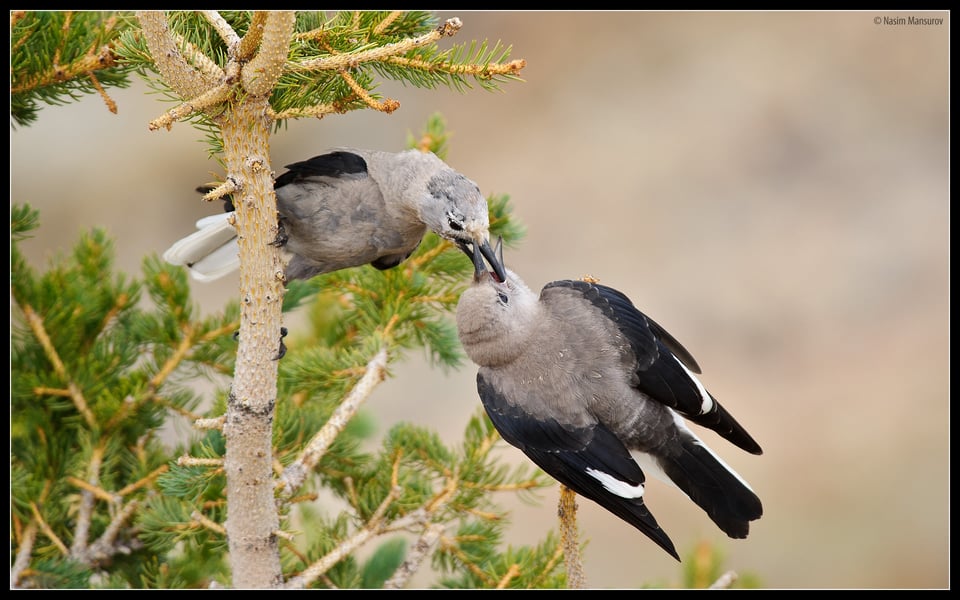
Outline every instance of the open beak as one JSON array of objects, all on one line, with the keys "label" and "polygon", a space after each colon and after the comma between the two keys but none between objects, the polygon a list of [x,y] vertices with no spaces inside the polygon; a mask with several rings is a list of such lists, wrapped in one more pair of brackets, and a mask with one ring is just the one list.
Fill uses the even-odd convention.
[{"label": "open beak", "polygon": [[457,240],[457,245],[466,255],[470,257],[475,269],[474,277],[478,280],[487,272],[487,268],[485,260],[490,263],[494,275],[498,282],[502,282],[506,280],[506,272],[501,259],[497,258],[496,253],[486,240],[480,243]]},{"label": "open beak", "polygon": [[[502,251],[500,259],[496,256],[496,252],[490,246],[489,241],[485,239],[480,244],[474,243],[474,253],[473,260],[475,269],[486,269],[483,265],[483,258],[485,258],[490,265],[495,275],[498,282],[504,282],[507,277],[505,269],[502,263]],[[501,247],[502,242],[498,242],[498,247]]]}]

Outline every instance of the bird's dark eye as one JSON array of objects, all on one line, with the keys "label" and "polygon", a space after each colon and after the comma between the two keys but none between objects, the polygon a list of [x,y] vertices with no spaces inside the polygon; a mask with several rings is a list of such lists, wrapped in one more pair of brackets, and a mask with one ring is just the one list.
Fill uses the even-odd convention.
[{"label": "bird's dark eye", "polygon": [[448,223],[451,229],[455,231],[462,231],[463,229],[463,225],[459,222],[453,219],[454,218],[449,218],[451,219],[448,219]]},{"label": "bird's dark eye", "polygon": [[509,299],[507,295],[501,292],[498,292],[498,298],[500,302],[500,303],[505,305],[508,304]]}]

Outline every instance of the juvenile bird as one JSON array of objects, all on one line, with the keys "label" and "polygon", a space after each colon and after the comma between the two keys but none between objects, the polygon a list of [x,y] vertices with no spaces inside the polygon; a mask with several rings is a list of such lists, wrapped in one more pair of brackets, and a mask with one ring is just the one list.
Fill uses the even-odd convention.
[{"label": "juvenile bird", "polygon": [[[475,183],[453,169],[432,153],[410,150],[395,153],[347,148],[341,148],[286,167],[287,171],[275,179],[275,189],[281,234],[277,240],[291,256],[286,268],[286,279],[307,279],[316,275],[368,263],[380,270],[397,266],[417,248],[428,229],[455,243],[468,255],[478,254],[486,257],[495,273],[505,276],[488,242],[489,219],[487,202]],[[203,281],[216,280],[239,267],[236,231],[230,221],[232,203],[227,201],[227,212],[197,221],[198,231],[174,244],[163,254],[166,262],[189,267],[194,278]]]},{"label": "juvenile bird", "polygon": [[525,453],[536,465],[566,487],[598,504],[641,531],[679,561],[675,546],[644,504],[644,471],[678,487],[731,538],[745,538],[751,521],[762,516],[762,503],[746,482],[696,436],[683,418],[711,429],[748,453],[762,454],[760,446],[705,388],[695,375],[701,370],[689,352],[662,327],[638,310],[624,294],[607,286],[575,280],[554,281],[545,285],[538,297],[508,268],[506,277],[487,272],[481,256],[474,251],[475,276],[472,285],[461,294],[456,315],[459,337],[467,354],[479,367],[477,382],[481,402],[502,438]]}]

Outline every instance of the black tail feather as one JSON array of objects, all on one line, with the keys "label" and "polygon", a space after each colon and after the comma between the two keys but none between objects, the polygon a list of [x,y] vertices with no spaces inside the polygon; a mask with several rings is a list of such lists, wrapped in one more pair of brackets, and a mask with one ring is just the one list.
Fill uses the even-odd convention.
[{"label": "black tail feather", "polygon": [[749,531],[749,522],[762,516],[762,505],[760,499],[743,481],[697,440],[691,436],[683,441],[683,454],[660,460],[660,464],[667,476],[699,506],[703,509],[719,528],[732,538],[746,538]]}]

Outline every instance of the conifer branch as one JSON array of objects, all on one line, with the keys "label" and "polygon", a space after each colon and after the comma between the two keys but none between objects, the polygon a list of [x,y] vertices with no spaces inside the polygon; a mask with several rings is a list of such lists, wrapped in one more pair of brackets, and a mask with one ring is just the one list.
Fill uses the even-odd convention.
[{"label": "conifer branch", "polygon": [[377,36],[382,35],[385,30],[398,18],[403,14],[402,11],[392,11],[373,29],[373,34]]},{"label": "conifer branch", "polygon": [[[228,176],[225,181],[206,193],[201,198],[201,200],[207,202],[218,200],[235,193],[241,189],[241,185],[235,178]],[[236,218],[234,216],[230,218]]]},{"label": "conifer branch", "polygon": [[284,545],[284,549],[291,553],[296,557],[298,561],[304,564],[308,564],[310,561],[309,557],[294,544],[292,543],[288,543]]},{"label": "conifer branch", "polygon": [[141,479],[126,486],[117,491],[116,495],[121,498],[126,496],[141,488],[145,487],[153,482],[158,477],[169,470],[169,466],[164,464],[154,470]]},{"label": "conifer branch", "polygon": [[170,30],[166,15],[163,11],[138,11],[136,15],[141,24],[147,46],[164,82],[182,98],[195,98],[207,92],[216,82],[218,78],[210,77],[209,73],[197,69],[191,66],[181,52]]},{"label": "conifer branch", "polygon": [[310,502],[315,501],[319,497],[317,493],[308,493],[304,494],[290,498],[288,501],[289,504],[293,504],[305,502]]},{"label": "conifer branch", "polygon": [[496,589],[505,589],[509,584],[510,580],[511,580],[520,574],[520,570],[519,566],[515,563],[510,565],[508,569],[506,574],[497,582]]},{"label": "conifer branch", "polygon": [[302,70],[313,71],[331,70],[338,71],[354,68],[360,64],[367,62],[383,61],[389,57],[406,53],[411,50],[437,41],[445,36],[454,36],[462,26],[462,21],[458,18],[450,18],[434,30],[423,35],[375,48],[352,53],[345,53],[332,56],[306,60],[295,64],[294,68]]},{"label": "conifer branch", "polygon": [[128,550],[117,546],[116,542],[124,523],[132,516],[138,505],[137,500],[131,500],[118,511],[114,516],[103,533],[84,553],[84,564],[95,564],[106,560],[118,553]]},{"label": "conifer branch", "polygon": [[[475,516],[483,520],[490,521],[497,521],[501,519],[502,515],[488,511],[482,511],[478,509],[470,507],[458,507],[459,511]],[[472,487],[470,486],[464,485],[464,487]]]},{"label": "conifer branch", "polygon": [[274,530],[274,535],[289,542],[295,541],[295,535],[285,531],[281,530]]},{"label": "conifer branch", "polygon": [[[285,119],[306,118],[321,118],[328,114],[344,114],[349,111],[346,107],[347,103],[339,101],[338,102],[326,104],[320,104],[304,108],[292,108],[277,112],[270,110],[270,116],[276,121]],[[352,96],[347,99],[350,101],[356,99]]]},{"label": "conifer branch", "polygon": [[235,59],[241,62],[245,62],[253,56],[260,44],[262,39],[264,26],[268,15],[268,11],[255,11],[252,18],[249,26],[247,32],[240,41],[237,47],[235,55]]},{"label": "conifer branch", "polygon": [[66,369],[46,331],[43,321],[30,305],[21,306],[25,318],[35,337],[42,347],[55,372],[68,386],[69,396],[77,410],[91,429],[96,429],[97,425],[96,420],[81,391],[68,375]]},{"label": "conifer branch", "polygon": [[173,353],[150,380],[149,385],[152,390],[157,390],[182,361],[187,355],[194,345],[193,336],[195,332],[190,324],[185,324],[183,328],[183,335],[178,346]]},{"label": "conifer branch", "polygon": [[149,130],[153,131],[163,128],[170,129],[173,123],[179,120],[186,119],[198,111],[202,111],[227,101],[234,92],[233,88],[226,84],[221,84],[168,111],[160,117],[151,121],[148,126]]},{"label": "conifer branch", "polygon": [[313,469],[339,434],[379,383],[385,378],[387,361],[387,349],[383,348],[367,363],[366,371],[347,396],[337,407],[324,426],[318,431],[293,463],[287,466],[278,483],[283,497],[290,497],[296,492],[306,479],[306,475]]},{"label": "conifer branch", "polygon": [[177,45],[181,48],[188,63],[206,78],[210,85],[218,81],[229,81],[228,75],[223,69],[193,44],[185,39],[179,34],[175,34],[174,39]]},{"label": "conifer branch", "polygon": [[451,540],[446,537],[441,537],[440,544],[443,550],[453,556],[465,567],[487,586],[494,586],[496,582],[486,571],[479,566],[456,545],[455,541],[463,539],[461,535]]},{"label": "conifer branch", "polygon": [[380,102],[376,101],[345,69],[340,69],[338,73],[356,95],[367,105],[375,110],[389,114],[393,112],[400,107],[400,103],[393,99],[388,98]]},{"label": "conifer branch", "polygon": [[322,26],[305,32],[296,32],[294,35],[294,39],[298,41],[313,41],[324,48],[330,53],[334,53],[334,50],[323,40],[328,34],[328,30]]},{"label": "conifer branch", "polygon": [[[287,582],[286,588],[299,588],[307,586],[349,554],[372,538],[387,532],[408,529],[415,526],[426,529],[432,516],[440,511],[451,499],[457,488],[457,478],[449,477],[444,488],[422,507],[390,522],[384,522],[383,517],[392,502],[401,496],[402,490],[399,484],[399,454],[392,468],[390,491],[368,520],[364,527],[342,542],[332,551],[311,565],[298,576]],[[435,532],[439,538],[441,532]]]},{"label": "conifer branch", "polygon": [[356,507],[360,505],[360,503],[352,477],[348,475],[344,478],[343,482],[346,489],[346,494],[350,505]]},{"label": "conifer branch", "polygon": [[70,552],[66,545],[65,545],[45,521],[35,502],[30,502],[30,506],[34,519],[44,534],[57,548],[63,556],[69,556]]},{"label": "conifer branch", "polygon": [[260,96],[270,94],[283,72],[283,68],[288,56],[291,39],[296,20],[295,11],[272,11],[265,17],[262,32],[262,38],[258,51],[254,57],[241,68],[241,76],[244,90],[251,95]]},{"label": "conifer branch", "polygon": [[585,581],[576,525],[576,514],[577,510],[576,493],[562,484],[560,490],[560,497],[558,507],[558,515],[560,520],[561,536],[561,544],[564,550],[568,588],[575,589],[584,589]]},{"label": "conifer branch", "polygon": [[390,318],[387,323],[384,327],[382,334],[384,338],[389,338],[393,336],[393,331],[397,324],[400,320],[400,315],[395,313]]},{"label": "conifer branch", "polygon": [[182,330],[184,335],[179,344],[172,354],[151,379],[144,394],[137,399],[125,402],[104,426],[104,431],[109,431],[148,401],[154,401],[190,420],[198,420],[198,416],[182,408],[165,401],[155,393],[163,383],[187,357],[192,349],[196,346],[196,342],[208,342],[227,333],[235,331],[237,327],[236,323],[231,323],[223,327],[211,330],[197,339],[193,339],[196,333],[193,325],[188,323],[183,325]]},{"label": "conifer branch", "polygon": [[47,395],[65,397],[70,397],[71,393],[69,389],[57,388],[50,388],[42,386],[39,386],[32,389],[33,393],[38,396]]},{"label": "conifer branch", "polygon": [[199,419],[199,416],[182,407],[176,405],[167,400],[163,397],[158,395],[155,392],[149,391],[135,401],[124,404],[121,410],[116,413],[104,427],[104,431],[110,431],[125,418],[146,402],[150,401],[158,404],[169,410],[182,416],[186,419],[192,421]]},{"label": "conifer branch", "polygon": [[440,492],[426,504],[425,508],[428,513],[436,513],[442,506],[446,505],[456,492],[459,481],[454,475],[449,475],[445,485]]},{"label": "conifer branch", "polygon": [[307,587],[341,560],[368,541],[373,538],[384,533],[404,529],[425,523],[428,518],[429,512],[422,508],[409,513],[391,522],[384,522],[382,517],[389,505],[399,497],[402,491],[398,488],[393,488],[376,510],[374,514],[362,528],[346,539],[330,552],[310,565],[297,576],[290,579],[283,587],[287,589],[301,589]]},{"label": "conifer branch", "polygon": [[222,467],[224,463],[224,459],[220,458],[199,458],[186,455],[183,455],[177,458],[177,466],[207,466]]},{"label": "conifer branch", "polygon": [[73,476],[68,476],[64,479],[72,485],[90,493],[95,497],[107,502],[116,502],[116,496],[97,486],[89,483]]},{"label": "conifer branch", "polygon": [[522,482],[502,484],[477,484],[473,482],[464,481],[463,486],[468,488],[479,489],[490,492],[513,491],[519,491],[533,489],[540,487],[540,485],[535,479],[531,479]]},{"label": "conifer branch", "polygon": [[198,13],[203,16],[213,27],[228,48],[233,48],[240,43],[240,37],[221,15],[218,11],[208,10],[203,10]]},{"label": "conifer branch", "polygon": [[[53,61],[54,68],[59,68],[60,59],[62,55],[62,50],[68,39],[67,34],[59,37],[60,44],[54,52]],[[64,15],[65,17],[61,29],[65,32],[69,30],[73,18],[74,12],[72,11],[65,11]]]},{"label": "conifer branch", "polygon": [[149,390],[137,400],[129,396],[126,397],[120,407],[107,422],[103,428],[103,432],[109,432],[113,430],[115,426],[122,422],[133,412],[151,398],[155,397],[153,390]]},{"label": "conifer branch", "polygon": [[427,264],[433,260],[449,248],[452,247],[452,243],[446,240],[441,240],[435,247],[407,260],[413,265],[419,267]]},{"label": "conifer branch", "polygon": [[429,295],[417,296],[410,299],[411,302],[430,304],[455,304],[459,297],[459,294],[455,293],[447,293],[440,295]]},{"label": "conifer branch", "polygon": [[195,522],[203,527],[220,535],[226,535],[226,531],[224,527],[210,519],[199,511],[194,511],[191,514],[191,519]]},{"label": "conifer branch", "polygon": [[91,76],[96,70],[116,67],[117,59],[112,46],[106,45],[95,51],[93,49],[81,58],[66,65],[54,64],[47,70],[27,78],[11,87],[11,94],[16,94],[54,85],[83,77]]},{"label": "conifer branch", "polygon": [[100,332],[106,331],[109,325],[124,309],[128,307],[130,299],[129,295],[125,293],[120,293],[114,301],[114,304],[108,312],[104,316],[98,330]]},{"label": "conifer branch", "polygon": [[239,325],[237,321],[231,321],[225,325],[209,331],[199,338],[199,341],[204,342],[208,342],[225,335],[232,335],[237,329]]},{"label": "conifer branch", "polygon": [[497,76],[519,77],[520,73],[526,65],[525,59],[515,59],[505,63],[467,64],[456,64],[448,62],[431,62],[420,59],[395,56],[386,58],[383,62],[403,67],[430,72],[442,72],[454,75],[464,75],[487,79]]},{"label": "conifer branch", "polygon": [[86,74],[89,78],[92,84],[106,105],[109,111],[114,114],[117,114],[118,110],[116,102],[112,99],[100,83],[98,79],[93,71],[88,71]]},{"label": "conifer branch", "polygon": [[225,416],[223,415],[213,418],[199,418],[194,420],[194,427],[201,430],[222,430],[225,420]]}]

